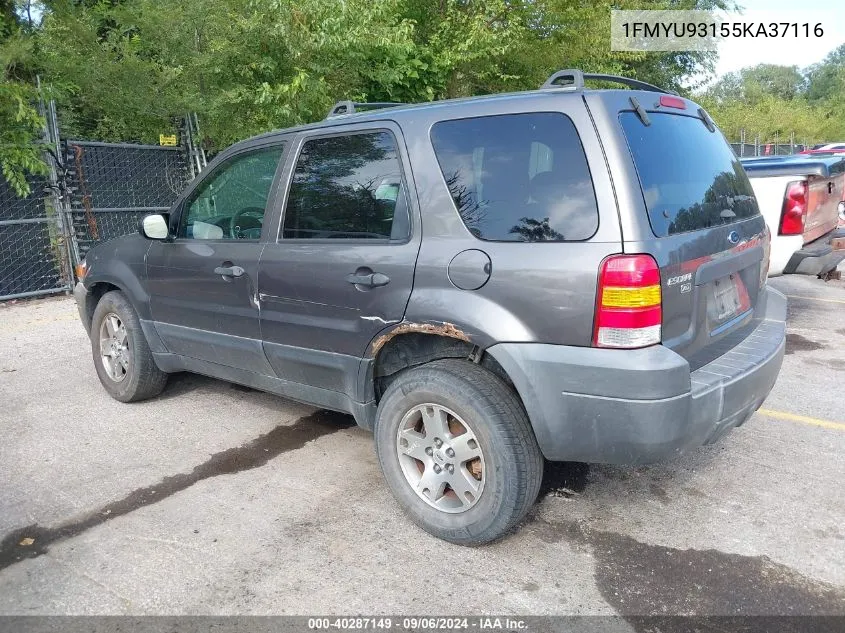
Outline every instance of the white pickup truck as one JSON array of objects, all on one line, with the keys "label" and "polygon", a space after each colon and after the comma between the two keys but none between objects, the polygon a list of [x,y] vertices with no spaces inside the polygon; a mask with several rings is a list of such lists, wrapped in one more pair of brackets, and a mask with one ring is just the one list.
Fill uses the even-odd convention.
[{"label": "white pickup truck", "polygon": [[740,160],[750,180],[761,211],[771,231],[771,247],[769,276],[794,273],[829,276],[845,258],[845,228],[837,228],[840,206],[845,190],[845,156],[794,155],[785,156],[747,158]]}]

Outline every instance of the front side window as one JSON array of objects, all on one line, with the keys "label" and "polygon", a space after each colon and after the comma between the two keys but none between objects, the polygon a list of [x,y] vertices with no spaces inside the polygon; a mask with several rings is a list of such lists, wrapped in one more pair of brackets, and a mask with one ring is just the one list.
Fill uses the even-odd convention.
[{"label": "front side window", "polygon": [[407,201],[395,139],[389,131],[379,131],[311,139],[304,143],[296,164],[285,211],[282,237],[288,239],[338,239],[405,240],[409,234],[409,218]]},{"label": "front side window", "polygon": [[211,176],[203,181],[187,200],[177,237],[197,239],[225,239],[260,240],[265,211],[270,190],[283,149],[282,145],[235,156],[219,166]]},{"label": "front side window", "polygon": [[501,115],[439,122],[432,127],[431,139],[444,178],[460,215],[468,229],[479,239],[491,241],[576,241],[590,238],[598,228],[598,209],[586,157],[575,126],[568,117],[560,113],[527,113],[511,115]]}]

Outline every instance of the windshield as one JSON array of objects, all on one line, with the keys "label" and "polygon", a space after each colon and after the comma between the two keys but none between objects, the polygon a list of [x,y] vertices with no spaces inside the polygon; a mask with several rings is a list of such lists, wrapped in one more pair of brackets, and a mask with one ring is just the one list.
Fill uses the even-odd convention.
[{"label": "windshield", "polygon": [[658,237],[708,228],[715,225],[732,223],[757,215],[759,211],[750,183],[740,163],[720,133],[710,131],[700,118],[666,113],[649,113],[651,125],[645,126],[635,112],[621,112],[620,119],[638,174],[652,229]]}]

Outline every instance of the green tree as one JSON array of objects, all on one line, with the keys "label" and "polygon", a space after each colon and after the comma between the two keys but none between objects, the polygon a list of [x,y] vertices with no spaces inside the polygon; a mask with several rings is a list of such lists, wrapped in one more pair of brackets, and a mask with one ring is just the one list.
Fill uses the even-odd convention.
[{"label": "green tree", "polygon": [[128,3],[101,2],[81,5],[69,0],[55,0],[40,36],[46,74],[62,93],[62,125],[77,134],[108,140],[152,140],[172,125],[172,118],[190,110],[199,112],[205,133],[216,148],[255,133],[323,117],[333,102],[343,98],[391,97],[411,85],[416,66],[410,34],[413,25],[398,16],[394,2],[289,0],[144,0]]},{"label": "green tree", "polygon": [[40,141],[43,129],[43,121],[34,105],[38,96],[33,84],[34,76],[33,43],[27,32],[32,22],[22,24],[18,11],[21,6],[11,0],[0,0],[0,80],[0,169],[4,178],[19,195],[26,195],[31,190],[26,175],[46,173],[46,166],[43,161]]},{"label": "green tree", "polygon": [[821,62],[812,66],[807,69],[808,83],[807,95],[809,100],[815,102],[835,99],[842,101],[845,97],[845,43],[832,52]]},{"label": "green tree", "polygon": [[680,90],[685,78],[713,63],[712,53],[621,53],[608,50],[610,8],[709,8],[728,5],[729,0],[537,0],[219,0],[48,0],[43,26],[37,36],[39,62],[59,97],[62,126],[66,134],[109,140],[154,141],[161,132],[172,131],[174,117],[193,110],[199,114],[208,147],[213,149],[262,131],[320,119],[340,99],[411,102],[535,88],[555,70],[568,67],[628,75]]},{"label": "green tree", "polygon": [[708,94],[714,98],[722,100],[739,99],[751,103],[755,103],[767,96],[772,96],[780,99],[791,100],[804,95],[807,85],[807,81],[805,77],[799,70],[797,66],[782,66],[770,64],[761,64],[756,66],[743,69],[739,71],[727,74],[709,90]]},{"label": "green tree", "polygon": [[758,136],[766,143],[779,138],[784,142],[793,132],[798,142],[815,142],[845,138],[845,45],[830,54],[823,62],[801,72],[798,68],[764,64],[728,74],[700,95],[699,99],[726,135],[733,140],[739,139],[742,130],[746,131],[746,139]]}]

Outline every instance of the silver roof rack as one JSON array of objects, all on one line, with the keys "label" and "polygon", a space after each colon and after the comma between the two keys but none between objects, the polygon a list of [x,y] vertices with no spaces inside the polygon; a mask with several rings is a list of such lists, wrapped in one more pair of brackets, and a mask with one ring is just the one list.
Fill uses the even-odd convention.
[{"label": "silver roof rack", "polygon": [[325,119],[327,119],[338,116],[369,110],[379,109],[400,106],[405,104],[393,102],[355,102],[348,100],[337,102],[331,109]]},{"label": "silver roof rack", "polygon": [[613,75],[586,73],[579,69],[564,69],[554,73],[542,84],[541,89],[558,88],[565,88],[569,87],[580,90],[585,87],[585,80],[597,80],[611,82],[627,86],[633,89],[643,90],[668,94],[677,94],[677,93],[631,78]]}]

